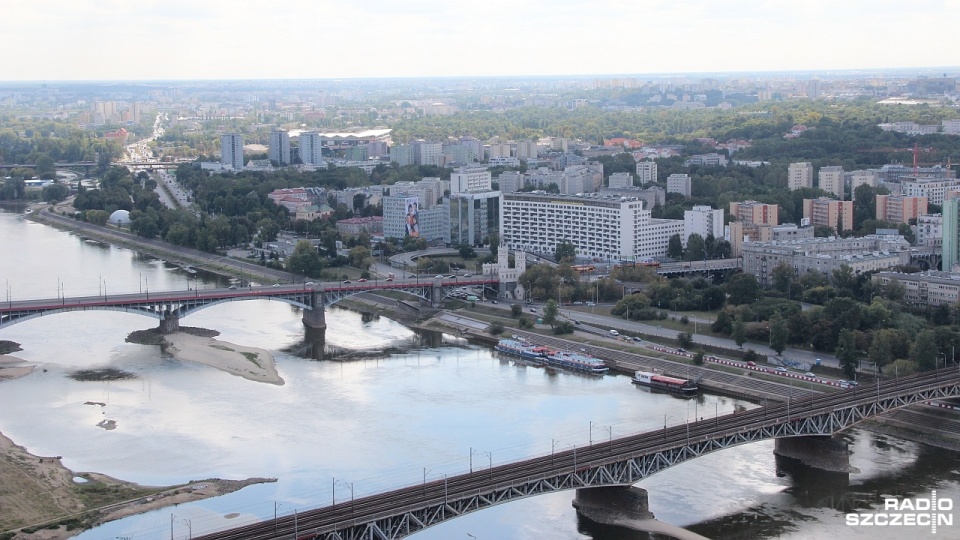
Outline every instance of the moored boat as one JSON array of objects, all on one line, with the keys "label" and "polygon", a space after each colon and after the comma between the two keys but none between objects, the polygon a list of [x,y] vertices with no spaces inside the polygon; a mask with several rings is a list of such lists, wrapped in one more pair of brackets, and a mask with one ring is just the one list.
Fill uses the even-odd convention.
[{"label": "moored boat", "polygon": [[543,362],[547,353],[548,349],[544,347],[519,339],[501,339],[495,347],[498,352],[519,357],[534,363],[539,363]]},{"label": "moored boat", "polygon": [[687,379],[666,376],[644,371],[636,371],[631,383],[649,387],[653,389],[666,391],[676,393],[683,395],[693,395],[697,393],[698,388],[695,382]]},{"label": "moored boat", "polygon": [[563,368],[579,371],[598,374],[604,374],[610,369],[599,359],[584,353],[561,350],[559,351],[551,351],[546,357],[546,363],[552,365]]}]

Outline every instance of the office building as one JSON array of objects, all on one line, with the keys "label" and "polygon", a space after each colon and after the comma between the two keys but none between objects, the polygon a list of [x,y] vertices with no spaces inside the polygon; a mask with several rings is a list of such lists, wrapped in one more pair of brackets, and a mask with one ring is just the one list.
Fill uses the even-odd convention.
[{"label": "office building", "polygon": [[742,202],[730,202],[730,214],[738,221],[745,224],[750,224],[777,225],[779,222],[778,214],[779,206],[775,204],[766,204],[755,201],[746,201]]},{"label": "office building", "polygon": [[270,161],[278,163],[280,166],[289,165],[291,162],[291,155],[289,133],[282,130],[275,130],[270,132],[269,137],[269,151],[268,156]]},{"label": "office building", "polygon": [[844,200],[844,180],[845,178],[843,168],[839,166],[828,166],[821,168],[818,172],[818,183],[820,189],[834,195],[840,200]]},{"label": "office building", "polygon": [[686,174],[671,174],[667,179],[667,193],[679,193],[686,197],[690,197],[692,190],[692,182],[690,176]]},{"label": "office building", "polygon": [[657,163],[654,161],[641,161],[636,163],[636,173],[639,185],[643,186],[651,182],[658,182],[657,169]]},{"label": "office building", "polygon": [[406,237],[422,238],[432,244],[447,244],[450,240],[450,219],[449,201],[445,199],[429,208],[423,208],[420,204],[420,194],[399,192],[397,194],[383,197],[383,234],[385,238],[393,238],[402,239]]},{"label": "office building", "polygon": [[221,136],[221,164],[224,169],[236,171],[242,170],[244,164],[243,159],[243,140],[241,135],[237,133],[228,133]]},{"label": "office building", "polygon": [[499,226],[500,198],[502,194],[498,191],[487,191],[483,192],[461,192],[452,194],[449,201],[450,219],[450,242],[456,245],[465,244],[476,246],[489,244],[491,234],[497,231]]},{"label": "office building", "polygon": [[511,249],[540,253],[553,254],[561,241],[573,242],[579,256],[609,260],[639,260],[666,255],[669,239],[674,234],[683,234],[684,222],[679,220],[653,219],[638,198],[604,197],[597,194],[574,196],[553,195],[541,192],[502,194],[500,235],[503,242]]},{"label": "office building", "polygon": [[816,225],[829,226],[838,234],[853,228],[853,201],[839,201],[822,197],[817,199],[803,199],[803,217],[810,220],[809,224]]},{"label": "office building", "polygon": [[788,189],[795,190],[802,188],[813,188],[813,168],[811,163],[807,162],[800,162],[798,163],[791,163],[788,167]]},{"label": "office building", "polygon": [[931,270],[917,273],[906,273],[887,271],[876,272],[871,278],[872,282],[879,285],[886,286],[896,282],[904,287],[904,300],[908,305],[924,307],[929,306],[946,306],[951,307],[960,302],[960,274],[953,272]]},{"label": "office building", "polygon": [[684,212],[684,232],[682,236],[683,241],[686,242],[687,238],[692,234],[698,234],[704,239],[711,235],[718,239],[723,236],[724,228],[724,214],[722,209],[713,209],[709,206],[694,206],[692,210],[688,210]]},{"label": "office building", "polygon": [[927,213],[927,199],[924,197],[917,197],[886,195],[876,195],[876,219],[879,220],[898,223],[909,223],[910,220],[915,220],[921,215]]},{"label": "office building", "polygon": [[941,214],[928,214],[917,217],[916,236],[916,246],[942,248],[943,232],[943,219]]}]

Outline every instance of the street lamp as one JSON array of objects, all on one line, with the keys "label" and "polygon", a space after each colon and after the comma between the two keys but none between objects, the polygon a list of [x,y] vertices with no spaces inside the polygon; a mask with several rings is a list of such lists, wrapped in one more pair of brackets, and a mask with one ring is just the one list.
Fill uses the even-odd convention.
[{"label": "street lamp", "polygon": [[490,477],[492,478],[493,477],[492,472],[492,452],[485,452],[487,451],[483,452],[488,456],[489,462]]},{"label": "street lamp", "polygon": [[612,450],[612,426],[601,426],[608,431],[609,441]]},{"label": "street lamp", "polygon": [[473,471],[472,462],[472,458],[475,453],[480,454],[478,453],[482,453],[478,450],[474,450],[471,446],[470,449],[470,473],[474,472]]},{"label": "street lamp", "polygon": [[590,421],[589,426],[589,444],[592,445],[592,431],[593,423],[594,422]]}]

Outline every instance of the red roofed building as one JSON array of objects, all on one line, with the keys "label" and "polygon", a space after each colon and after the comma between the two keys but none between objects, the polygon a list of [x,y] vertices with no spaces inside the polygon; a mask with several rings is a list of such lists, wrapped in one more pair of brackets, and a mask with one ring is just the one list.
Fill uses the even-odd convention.
[{"label": "red roofed building", "polygon": [[103,139],[114,140],[120,142],[121,144],[125,144],[129,133],[122,127],[116,130],[108,132],[103,135]]}]

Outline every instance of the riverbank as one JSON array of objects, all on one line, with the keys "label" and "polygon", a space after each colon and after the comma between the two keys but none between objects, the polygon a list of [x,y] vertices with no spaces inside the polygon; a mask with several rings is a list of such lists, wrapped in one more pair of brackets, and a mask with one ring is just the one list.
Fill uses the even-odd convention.
[{"label": "riverbank", "polygon": [[74,472],[63,466],[59,456],[45,457],[33,455],[0,433],[0,540],[56,540],[69,538],[91,527],[131,515],[170,506],[227,494],[253,484],[273,482],[277,479],[253,478],[239,481],[215,479],[196,481],[177,486],[159,487],[143,486],[96,473]]}]

